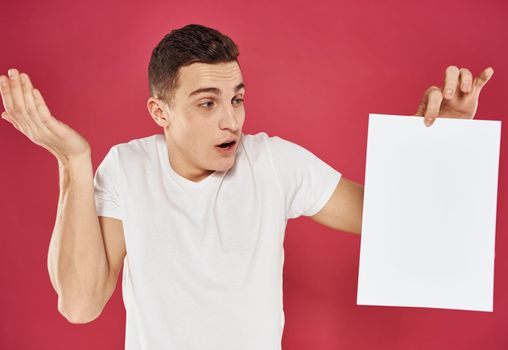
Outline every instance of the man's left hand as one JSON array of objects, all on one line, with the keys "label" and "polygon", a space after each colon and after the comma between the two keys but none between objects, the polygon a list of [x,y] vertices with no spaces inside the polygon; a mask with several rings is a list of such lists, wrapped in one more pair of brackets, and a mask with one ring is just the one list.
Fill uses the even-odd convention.
[{"label": "man's left hand", "polygon": [[480,92],[483,87],[492,76],[494,72],[493,68],[489,67],[484,70],[473,80],[471,72],[465,68],[459,68],[456,66],[449,66],[446,70],[444,84],[442,88],[435,86],[429,87],[425,92],[422,100],[415,115],[418,116],[424,116],[424,122],[426,126],[431,126],[437,117],[443,117],[467,119],[473,119],[477,109],[478,101]]}]

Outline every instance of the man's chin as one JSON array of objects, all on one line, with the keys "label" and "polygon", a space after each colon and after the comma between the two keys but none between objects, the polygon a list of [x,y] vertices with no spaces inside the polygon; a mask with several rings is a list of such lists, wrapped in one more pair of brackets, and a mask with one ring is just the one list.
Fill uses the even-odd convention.
[{"label": "man's chin", "polygon": [[232,157],[230,161],[229,159],[229,162],[224,162],[224,164],[216,169],[218,171],[225,171],[229,170],[233,167],[235,163],[236,157]]}]

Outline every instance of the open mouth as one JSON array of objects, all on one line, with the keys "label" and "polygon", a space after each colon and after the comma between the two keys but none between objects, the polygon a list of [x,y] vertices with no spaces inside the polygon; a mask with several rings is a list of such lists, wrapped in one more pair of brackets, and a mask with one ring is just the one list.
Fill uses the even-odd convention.
[{"label": "open mouth", "polygon": [[234,146],[234,145],[236,141],[231,141],[233,142],[225,143],[219,145],[217,146],[223,149],[229,149]]}]

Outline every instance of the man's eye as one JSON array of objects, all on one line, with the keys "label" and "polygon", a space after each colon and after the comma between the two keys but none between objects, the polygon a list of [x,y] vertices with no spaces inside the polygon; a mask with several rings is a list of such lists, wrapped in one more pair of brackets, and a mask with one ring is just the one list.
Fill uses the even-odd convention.
[{"label": "man's eye", "polygon": [[213,103],[212,101],[208,101],[206,102],[205,102],[199,105],[200,106],[204,106],[205,104],[205,108],[211,107],[207,104],[213,104]]},{"label": "man's eye", "polygon": [[[211,107],[210,103],[211,104],[213,105],[213,101],[209,101],[199,104],[199,106],[203,106],[205,109],[209,109]],[[234,100],[235,102],[235,104],[240,105],[242,102],[243,104],[244,99],[240,98]]]}]

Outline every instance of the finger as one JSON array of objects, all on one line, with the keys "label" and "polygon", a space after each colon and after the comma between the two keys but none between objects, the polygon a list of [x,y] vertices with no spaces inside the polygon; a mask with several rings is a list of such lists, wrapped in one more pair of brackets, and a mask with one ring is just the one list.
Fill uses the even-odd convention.
[{"label": "finger", "polygon": [[6,112],[3,112],[1,116],[2,116],[2,118],[6,120],[12,124],[18,131],[23,132],[18,124],[19,123],[16,123],[15,119]]},{"label": "finger", "polygon": [[54,130],[54,128],[58,126],[58,121],[51,114],[39,90],[34,87],[33,91],[33,96],[35,105],[39,113],[41,123],[45,125],[49,130]]},{"label": "finger", "polygon": [[36,110],[35,103],[34,103],[32,91],[33,87],[28,75],[25,73],[20,73],[19,76],[20,83],[26,110],[29,114],[34,111]]},{"label": "finger", "polygon": [[4,76],[0,76],[0,89],[2,97],[3,104],[6,111],[6,112],[10,113],[13,111],[12,98],[10,91],[9,83],[8,78]]},{"label": "finger", "polygon": [[472,85],[472,76],[471,72],[467,69],[465,68],[461,68],[460,71],[460,89],[463,93],[467,93],[471,91]]},{"label": "finger", "polygon": [[40,113],[37,108],[35,102],[33,91],[33,86],[28,75],[25,73],[20,73],[19,76],[23,92],[24,99],[25,103],[27,118],[27,122],[33,126],[41,132],[48,132],[47,128],[42,122],[40,118]]},{"label": "finger", "polygon": [[40,123],[37,123],[37,119],[33,114],[36,110],[31,89],[31,83],[25,79],[29,77],[24,73],[18,73],[18,80],[20,85],[20,89],[23,97],[24,111],[22,114],[26,123],[30,128],[31,132],[38,132],[36,131],[41,128]]},{"label": "finger", "polygon": [[25,133],[31,133],[30,124],[25,119],[24,114],[25,108],[23,100],[23,96],[19,80],[19,74],[17,70],[13,68],[8,70],[9,80],[8,84],[9,90],[10,95],[12,103],[11,109],[6,111],[16,120],[16,122],[21,128]]},{"label": "finger", "polygon": [[480,73],[480,75],[474,79],[473,84],[473,89],[474,87],[476,93],[479,93],[480,91],[483,87],[490,79],[493,75],[494,71],[492,67],[488,67]]},{"label": "finger", "polygon": [[28,78],[27,74],[19,72],[14,69],[10,71],[13,72],[12,77],[14,82],[10,85],[14,85],[16,91],[16,85],[18,86],[21,98],[20,99],[20,106],[17,110],[15,109],[18,119],[22,118],[24,124],[28,126],[27,132],[27,136],[31,138],[35,137],[39,133],[39,129],[41,129],[40,123],[37,123],[37,118],[33,114],[36,110],[33,99],[33,96],[31,90],[31,84]]},{"label": "finger", "polygon": [[429,91],[428,101],[425,114],[424,115],[424,121],[427,126],[431,126],[438,115],[443,98],[442,91],[438,88],[434,88]]},{"label": "finger", "polygon": [[428,98],[429,92],[433,89],[438,87],[434,86],[430,86],[424,93],[424,94],[415,114],[417,116],[423,116],[426,110],[426,107],[428,102]]},{"label": "finger", "polygon": [[20,112],[25,110],[25,107],[21,85],[19,79],[19,74],[17,70],[13,68],[8,71],[10,80],[9,81],[10,90],[12,98],[13,106],[14,110]]},{"label": "finger", "polygon": [[455,92],[458,83],[459,75],[460,72],[457,66],[449,66],[446,70],[443,92],[444,98],[451,99],[453,96]]}]

